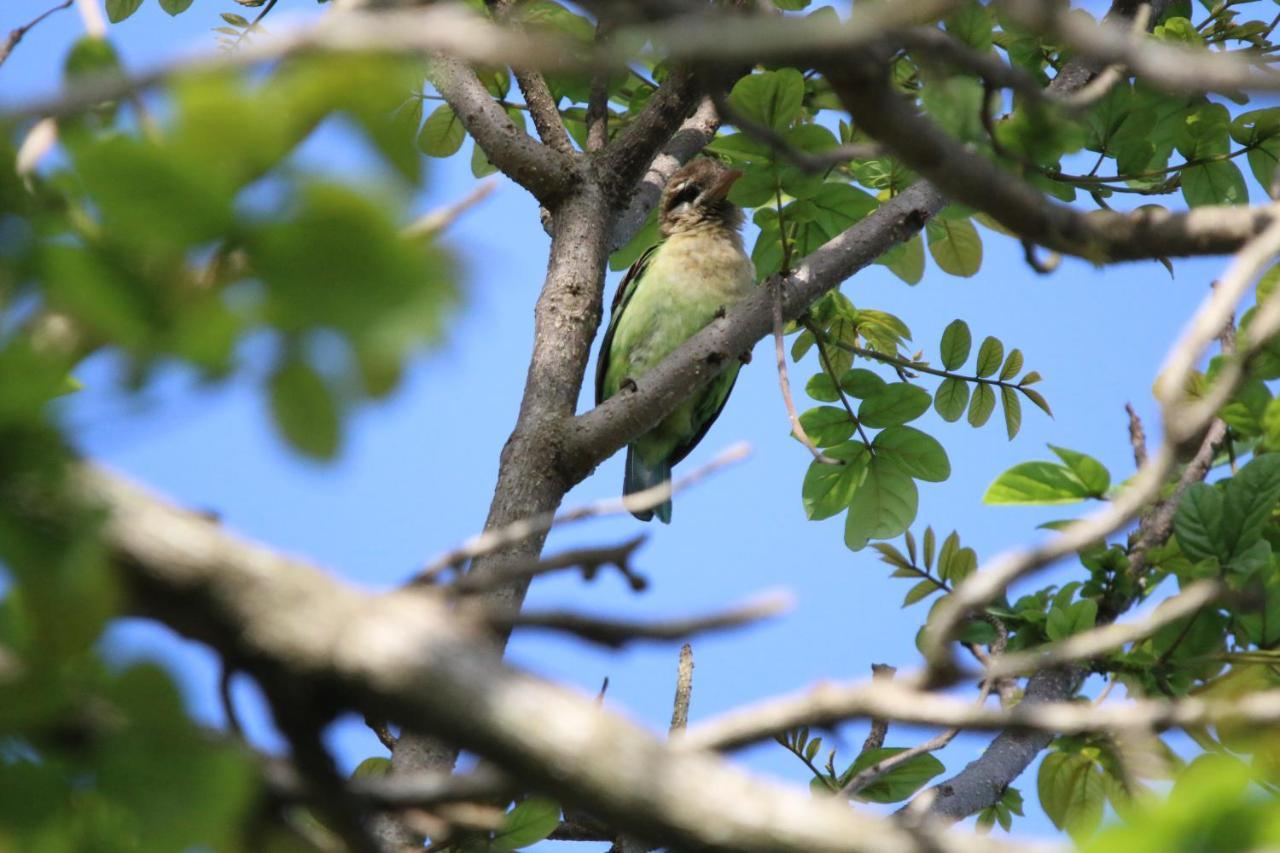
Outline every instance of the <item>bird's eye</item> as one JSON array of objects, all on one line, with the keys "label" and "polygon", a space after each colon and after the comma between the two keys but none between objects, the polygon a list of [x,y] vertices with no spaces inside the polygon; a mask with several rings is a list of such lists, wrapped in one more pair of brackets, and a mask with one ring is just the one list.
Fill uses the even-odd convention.
[{"label": "bird's eye", "polygon": [[668,206],[668,210],[673,210],[683,204],[691,203],[700,195],[701,189],[696,183],[689,182],[682,186],[672,197]]}]

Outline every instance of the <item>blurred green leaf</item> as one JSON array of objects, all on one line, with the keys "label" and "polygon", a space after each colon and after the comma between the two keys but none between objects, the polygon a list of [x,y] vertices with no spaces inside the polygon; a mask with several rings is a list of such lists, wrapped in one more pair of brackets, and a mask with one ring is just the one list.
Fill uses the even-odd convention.
[{"label": "blurred green leaf", "polygon": [[329,459],[336,455],[340,444],[340,419],[338,404],[324,379],[305,361],[294,358],[285,362],[270,378],[271,408],[276,424],[286,439],[297,449],[307,455],[321,459]]},{"label": "blurred green leaf", "polygon": [[512,850],[524,848],[543,840],[553,832],[560,823],[560,807],[554,801],[540,797],[530,797],[519,804],[506,815],[502,829],[494,836],[493,845],[499,850]]}]

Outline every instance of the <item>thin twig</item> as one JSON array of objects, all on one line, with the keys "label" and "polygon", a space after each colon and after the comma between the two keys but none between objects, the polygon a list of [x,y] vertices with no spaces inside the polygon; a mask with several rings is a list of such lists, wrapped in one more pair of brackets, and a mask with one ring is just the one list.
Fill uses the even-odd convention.
[{"label": "thin twig", "polygon": [[1136,466],[1141,467],[1146,464],[1148,457],[1145,433],[1141,419],[1131,403],[1125,403],[1125,409],[1129,418],[1129,434]]},{"label": "thin twig", "polygon": [[431,561],[417,576],[418,582],[434,582],[442,572],[457,568],[473,558],[489,554],[556,526],[562,526],[588,519],[651,508],[667,500],[674,494],[688,488],[722,468],[746,458],[751,451],[747,443],[737,443],[723,451],[705,465],[677,480],[664,483],[622,498],[606,499],[559,513],[545,513],[479,534]]},{"label": "thin twig", "polygon": [[10,32],[4,45],[0,47],[0,66],[6,61],[13,50],[21,41],[29,31],[50,16],[59,11],[64,10],[72,6],[75,0],[65,0],[65,1],[45,11],[27,23],[14,29]]},{"label": "thin twig", "polygon": [[260,24],[276,5],[279,0],[268,0],[262,8],[245,29],[240,33],[232,47],[234,49],[238,49],[248,36],[258,28]]},{"label": "thin twig", "polygon": [[365,715],[364,720],[366,726],[372,730],[375,735],[385,748],[392,752],[394,752],[398,739],[391,731],[385,720],[377,719],[369,715]]},{"label": "thin twig", "polygon": [[703,633],[741,627],[781,614],[792,607],[792,597],[777,591],[740,606],[704,616],[654,621],[611,619],[568,611],[529,611],[513,613],[486,613],[482,618],[493,627],[502,630],[526,628],[542,628],[570,634],[591,642],[611,648],[620,648],[637,640],[667,641],[684,639]]},{"label": "thin twig", "polygon": [[[863,743],[861,752],[865,753],[871,750],[882,748],[886,739],[889,725],[889,720],[881,718],[873,718],[866,738]],[[887,664],[876,664],[871,664],[873,684],[877,679],[888,680],[893,678],[897,671],[895,667]]]},{"label": "thin twig", "polygon": [[835,459],[824,454],[808,435],[801,421],[791,392],[783,332],[784,327],[781,307],[782,297],[781,292],[785,281],[779,277],[771,285],[776,292],[773,302],[773,333],[778,379],[781,392],[793,434],[811,454],[818,463],[829,465],[843,465],[842,461]]},{"label": "thin twig", "polygon": [[467,195],[455,202],[428,212],[400,230],[401,236],[408,238],[424,238],[434,236],[447,228],[465,213],[487,198],[498,187],[498,180],[492,179],[480,183]]},{"label": "thin twig", "polygon": [[232,680],[236,672],[223,658],[221,665],[218,686],[219,697],[224,713],[228,729],[237,740],[244,741],[244,730],[235,705],[232,690]]},{"label": "thin twig", "polygon": [[[599,71],[592,76],[586,114],[587,136],[587,151],[594,152],[602,150],[608,142],[608,122],[609,118],[608,97],[608,77],[605,72]],[[601,16],[597,22],[595,39],[598,46],[607,40],[611,29],[611,23]]]},{"label": "thin twig", "polygon": [[[851,798],[895,767],[920,755],[941,749],[948,745],[962,730],[955,726],[924,742],[887,757],[862,770],[845,783],[839,792],[842,797]],[[981,683],[979,696],[975,702],[976,706],[980,707],[984,705],[997,681],[988,675]]]},{"label": "thin twig", "polygon": [[680,649],[675,695],[669,733],[681,731],[687,728],[693,683],[694,660],[691,645],[687,642]]},{"label": "thin twig", "polygon": [[[458,578],[444,590],[451,595],[474,595],[507,585],[515,581],[536,577],[570,568],[581,568],[584,580],[591,581],[601,568],[612,566],[621,574],[634,592],[643,592],[648,586],[647,579],[630,568],[629,561],[634,552],[646,541],[646,534],[639,534],[617,545],[573,549],[521,565],[504,566],[501,570],[483,575],[467,574]],[[416,579],[409,582],[414,585]]]}]

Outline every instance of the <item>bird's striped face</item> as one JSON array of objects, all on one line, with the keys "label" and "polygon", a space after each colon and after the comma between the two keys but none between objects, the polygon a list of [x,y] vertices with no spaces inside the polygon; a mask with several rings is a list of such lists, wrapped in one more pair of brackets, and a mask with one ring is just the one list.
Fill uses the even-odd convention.
[{"label": "bird's striped face", "polygon": [[742,174],[708,158],[699,158],[686,165],[673,176],[663,194],[661,206],[661,229],[664,235],[708,228],[725,228],[735,231],[742,224],[742,216],[738,208],[727,200],[726,196],[732,184]]}]

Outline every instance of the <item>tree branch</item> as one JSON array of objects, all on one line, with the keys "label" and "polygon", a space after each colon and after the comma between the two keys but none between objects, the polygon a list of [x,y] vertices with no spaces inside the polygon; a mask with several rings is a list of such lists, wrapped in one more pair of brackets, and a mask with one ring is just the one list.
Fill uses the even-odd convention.
[{"label": "tree branch", "polygon": [[458,59],[440,55],[430,61],[427,78],[453,109],[467,131],[481,148],[491,163],[526,189],[546,206],[553,207],[573,188],[578,179],[572,156],[539,143],[513,124],[505,112],[484,87],[471,69]]},{"label": "tree branch", "polygon": [[[367,597],[306,565],[227,535],[201,516],[177,510],[110,475],[88,468],[77,475],[83,494],[110,509],[104,535],[134,607],[185,634],[230,654],[263,682],[284,685],[316,697],[315,707],[349,708],[434,732],[489,760],[524,785],[579,805],[621,830],[675,846],[728,853],[774,853],[782,849],[846,853],[853,838],[868,851],[983,851],[1012,849],[1003,844],[962,833],[914,833],[800,791],[751,778],[713,756],[672,748],[623,718],[598,708],[592,701],[507,667],[434,598],[410,591]],[[626,761],[600,762],[601,749],[628,756]]]},{"label": "tree branch", "polygon": [[836,92],[860,128],[895,153],[904,163],[934,183],[948,198],[986,212],[1011,231],[1055,251],[1079,256],[1095,262],[1229,253],[1267,226],[1276,213],[1272,207],[1204,206],[1182,214],[1158,208],[1131,212],[1101,211],[1083,213],[1053,201],[993,161],[970,150],[936,126],[890,88],[884,74],[885,65],[880,56],[863,54],[860,59],[828,67],[828,76]]}]

